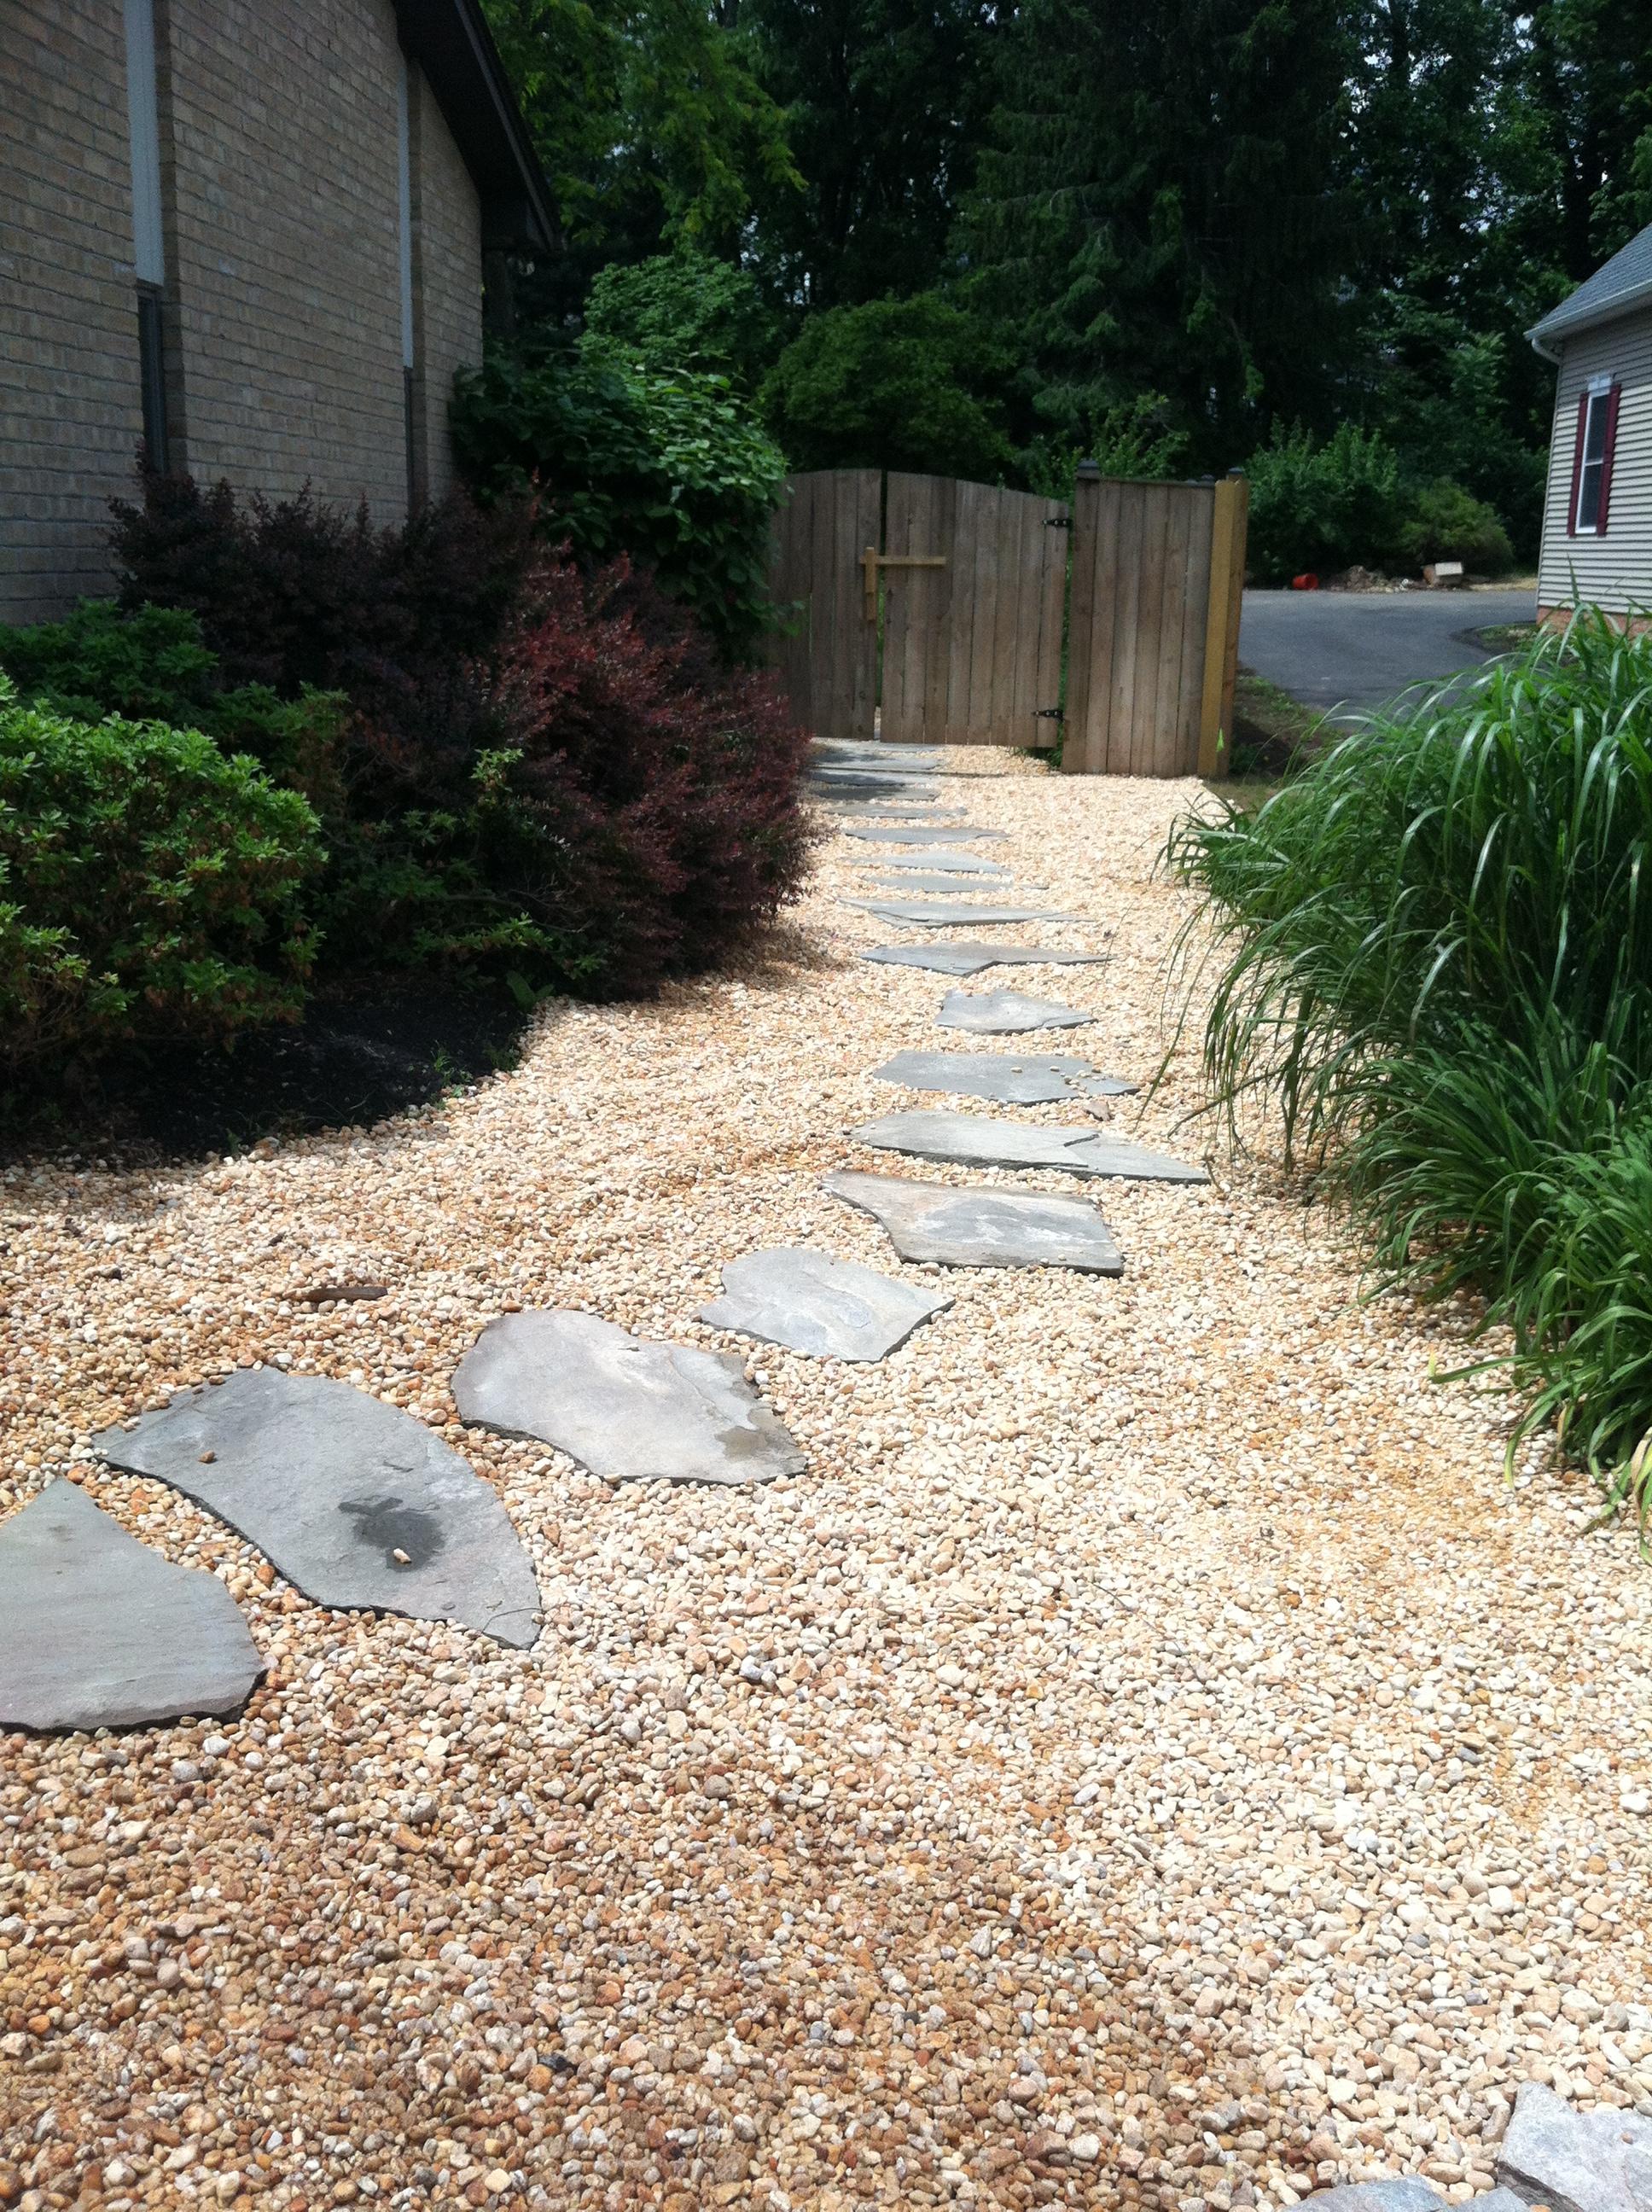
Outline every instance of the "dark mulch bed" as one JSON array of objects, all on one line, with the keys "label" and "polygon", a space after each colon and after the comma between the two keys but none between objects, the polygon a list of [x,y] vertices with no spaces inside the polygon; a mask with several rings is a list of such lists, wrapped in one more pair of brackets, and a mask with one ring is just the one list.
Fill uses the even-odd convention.
[{"label": "dark mulch bed", "polygon": [[0,1116],[0,1161],[73,1154],[121,1165],[243,1150],[258,1139],[371,1122],[439,1097],[446,1090],[514,1064],[526,1016],[505,987],[478,980],[446,981],[426,975],[352,976],[315,989],[301,1023],[245,1036],[229,1050],[179,1046],[130,1051],[53,1096],[9,1097]]}]

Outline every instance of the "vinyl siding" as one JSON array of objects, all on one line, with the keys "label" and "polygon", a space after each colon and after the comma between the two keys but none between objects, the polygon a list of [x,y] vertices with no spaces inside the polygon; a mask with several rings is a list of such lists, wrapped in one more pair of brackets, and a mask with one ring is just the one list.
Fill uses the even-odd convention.
[{"label": "vinyl siding", "polygon": [[[1652,309],[1583,332],[1564,343],[1559,371],[1545,510],[1538,599],[1542,610],[1590,602],[1619,615],[1652,610]],[[1568,536],[1567,528],[1580,394],[1596,375],[1612,375],[1622,386],[1609,500],[1606,536]]]}]

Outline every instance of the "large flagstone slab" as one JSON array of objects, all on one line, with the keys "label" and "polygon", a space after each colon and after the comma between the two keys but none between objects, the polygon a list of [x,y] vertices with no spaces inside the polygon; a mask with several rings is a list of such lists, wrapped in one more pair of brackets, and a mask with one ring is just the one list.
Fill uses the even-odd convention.
[{"label": "large flagstone slab", "polygon": [[970,994],[957,990],[947,993],[937,1021],[940,1026],[974,1034],[990,1035],[1014,1034],[1045,1028],[1066,1028],[1090,1024],[1096,1018],[1066,1005],[1008,990]]},{"label": "large flagstone slab", "polygon": [[724,1297],[699,1310],[700,1321],[814,1355],[864,1362],[880,1360],[951,1302],[859,1265],[800,1247],[759,1250],[723,1267]]},{"label": "large flagstone slab", "polygon": [[563,1451],[604,1480],[659,1479],[744,1484],[801,1472],[807,1462],[793,1439],[744,1378],[744,1362],[735,1355],[639,1339],[589,1313],[536,1310],[507,1316],[489,1325],[456,1370],[452,1388],[461,1419],[508,1434],[532,1436]]},{"label": "large flagstone slab", "polygon": [[925,823],[894,824],[852,823],[845,825],[841,834],[861,842],[898,846],[957,845],[1002,839],[1007,833],[999,830],[975,829],[966,824]]},{"label": "large flagstone slab", "polygon": [[857,1127],[851,1134],[860,1143],[939,1161],[969,1165],[1053,1169],[1085,1176],[1122,1177],[1203,1184],[1209,1180],[1204,1170],[1132,1142],[1083,1128],[1041,1127],[964,1114],[919,1110],[890,1115]]},{"label": "large flagstone slab", "polygon": [[941,757],[932,749],[903,747],[897,749],[879,744],[855,744],[828,741],[811,747],[811,765],[816,769],[837,769],[873,773],[893,773],[938,770]]},{"label": "large flagstone slab", "polygon": [[179,1394],[163,1412],[144,1415],[131,1431],[115,1426],[95,1440],[111,1464],[172,1484],[245,1535],[307,1596],[330,1607],[378,1609],[422,1620],[452,1620],[520,1649],[536,1642],[540,1598],[532,1570],[501,1502],[467,1462],[412,1416],[340,1381],[264,1369],[239,1371],[224,1382]]},{"label": "large flagstone slab", "polygon": [[908,965],[951,975],[966,976],[997,964],[1102,964],[1108,955],[1023,945],[997,945],[986,941],[954,940],[873,947],[864,951],[860,957],[872,963]]},{"label": "large flagstone slab", "polygon": [[841,902],[865,910],[880,919],[926,927],[949,927],[961,922],[981,926],[1003,926],[1038,921],[1075,921],[1083,918],[1053,910],[1018,907],[962,906],[928,900],[898,900],[847,897]]},{"label": "large flagstone slab", "polygon": [[266,1666],[232,1596],[216,1574],[174,1565],[129,1534],[76,1486],[60,1478],[0,1526],[0,1729],[80,1730],[139,1725],[234,1711],[243,1704]]},{"label": "large flagstone slab", "polygon": [[1057,1266],[1113,1276],[1123,1273],[1123,1260],[1100,1211],[1088,1200],[1039,1193],[954,1188],[898,1177],[840,1170],[823,1178],[824,1189],[877,1218],[903,1259],[959,1267]]},{"label": "large flagstone slab", "polygon": [[1039,1103],[1085,1097],[1115,1097],[1133,1094],[1138,1086],[1096,1072],[1090,1061],[1072,1056],[999,1054],[983,1053],[906,1050],[872,1072],[878,1079],[912,1089],[980,1097],[1003,1103]]}]

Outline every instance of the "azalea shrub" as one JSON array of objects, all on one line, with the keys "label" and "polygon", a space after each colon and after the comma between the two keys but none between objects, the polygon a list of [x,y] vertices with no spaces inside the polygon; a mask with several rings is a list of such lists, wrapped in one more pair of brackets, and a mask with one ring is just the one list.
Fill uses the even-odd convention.
[{"label": "azalea shrub", "polygon": [[90,723],[21,702],[10,680],[0,676],[0,1073],[8,1079],[88,1058],[121,1041],[226,1036],[297,1013],[315,939],[306,896],[323,866],[318,821],[301,795],[275,786],[250,758],[228,756],[205,734],[111,717]]}]

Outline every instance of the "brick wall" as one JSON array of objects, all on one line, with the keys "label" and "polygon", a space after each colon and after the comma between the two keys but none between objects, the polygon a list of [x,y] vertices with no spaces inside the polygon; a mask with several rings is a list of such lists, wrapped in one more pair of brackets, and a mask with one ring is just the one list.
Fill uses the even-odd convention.
[{"label": "brick wall", "polygon": [[[290,496],[307,481],[328,501],[367,501],[380,521],[404,515],[408,473],[401,327],[398,169],[399,56],[392,0],[157,0],[162,170],[167,235],[169,414],[177,463],[205,482],[226,475],[239,490]],[[0,620],[36,619],[112,582],[103,541],[108,495],[126,490],[142,428],[122,9],[118,0],[4,0],[0,8]],[[423,352],[415,420],[432,496],[452,481],[446,414],[455,368],[481,353],[481,257],[477,194],[434,98],[414,71],[416,334]]]},{"label": "brick wall", "polygon": [[108,493],[128,489],[142,426],[122,9],[116,0],[6,0],[0,7],[0,622],[35,621],[57,613],[76,597],[109,591],[112,579],[104,543]]},{"label": "brick wall", "polygon": [[238,488],[288,496],[309,479],[319,496],[338,502],[365,499],[386,522],[404,514],[406,484],[399,291],[398,167],[398,46],[389,0],[167,0],[171,112],[161,118],[173,155],[178,328],[189,470],[202,481],[228,476]]},{"label": "brick wall", "polygon": [[478,362],[481,355],[483,275],[479,198],[428,83],[415,71],[411,109],[413,123],[415,327],[420,371],[414,399],[422,484],[427,497],[439,499],[454,480],[447,412],[457,369]]}]

